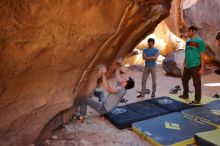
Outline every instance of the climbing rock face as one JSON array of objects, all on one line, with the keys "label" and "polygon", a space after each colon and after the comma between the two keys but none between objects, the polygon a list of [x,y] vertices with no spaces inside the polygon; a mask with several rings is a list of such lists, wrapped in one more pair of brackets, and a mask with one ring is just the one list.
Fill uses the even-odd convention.
[{"label": "climbing rock face", "polygon": [[169,15],[171,0],[110,0],[106,1],[100,0],[60,1],[52,1],[44,0],[38,1],[16,0],[0,1],[0,107],[0,141],[1,145],[7,146],[11,145],[22,146],[30,144],[34,142],[50,120],[62,111],[71,107],[75,100],[89,95],[94,87],[98,76],[96,69],[97,65],[103,63],[108,66],[116,57],[120,57],[124,58],[137,44],[141,40],[153,31],[157,24]]},{"label": "climbing rock face", "polygon": [[220,5],[220,1],[218,0],[206,1],[208,0],[184,0],[183,3],[183,14],[185,22],[189,25],[194,25],[199,28],[198,33],[201,38],[205,40],[206,44],[208,47],[207,52],[209,56],[216,60],[220,62],[220,51],[215,40],[216,33],[220,31]]},{"label": "climbing rock face", "polygon": [[183,17],[183,1],[185,0],[173,0],[172,3],[169,17],[168,17],[164,20],[166,24],[170,31],[176,35],[176,36],[180,36],[180,32],[179,31],[182,25],[183,26],[185,23]]}]

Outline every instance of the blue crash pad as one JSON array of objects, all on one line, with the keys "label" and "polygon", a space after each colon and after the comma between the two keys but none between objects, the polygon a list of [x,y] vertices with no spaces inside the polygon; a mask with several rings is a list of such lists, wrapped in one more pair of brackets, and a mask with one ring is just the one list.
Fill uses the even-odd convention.
[{"label": "blue crash pad", "polygon": [[220,127],[220,102],[219,100],[215,100],[217,101],[214,101],[200,107],[196,107],[191,109],[183,110],[181,113],[188,115],[195,119],[199,119],[207,123],[217,126],[219,129]]},{"label": "blue crash pad", "polygon": [[140,101],[135,103],[128,104],[123,106],[118,106],[115,108],[110,112],[106,114],[106,116],[117,128],[122,129],[130,127],[132,123],[147,119],[170,113],[169,112],[169,111],[158,106],[145,100],[144,101]]},{"label": "blue crash pad", "polygon": [[176,145],[174,146],[181,145],[186,145],[195,143],[195,141],[193,138],[195,133],[202,132],[216,129],[216,127],[200,121],[195,121],[177,112],[176,112],[174,113],[173,113],[154,118],[138,122],[132,124],[132,130],[143,138],[147,141],[153,145],[157,146],[168,145]]},{"label": "blue crash pad", "polygon": [[171,112],[178,112],[182,110],[187,109],[194,107],[195,107],[195,106],[179,101],[176,100],[166,96],[161,97],[155,98],[148,100],[148,101],[157,105],[166,109]]}]

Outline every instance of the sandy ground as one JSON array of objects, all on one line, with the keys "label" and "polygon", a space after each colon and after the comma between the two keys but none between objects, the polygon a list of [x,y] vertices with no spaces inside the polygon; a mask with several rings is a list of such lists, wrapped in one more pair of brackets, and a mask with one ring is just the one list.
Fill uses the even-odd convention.
[{"label": "sandy ground", "polygon": [[[83,124],[73,120],[62,129],[54,133],[54,136],[50,139],[45,141],[45,144],[51,146],[93,146],[97,145],[102,146],[149,146],[151,145],[145,141],[129,129],[119,130],[106,119],[101,119],[95,111],[89,108],[87,118]],[[169,90],[176,85],[181,85],[181,78],[176,77],[168,76],[162,68],[161,65],[158,65],[157,76],[157,88],[156,97],[165,96],[169,96]],[[135,66],[131,68],[133,69],[128,71],[128,75],[134,78],[136,84],[134,89],[130,90],[127,94],[128,103],[136,102],[136,101],[148,99],[150,98],[150,94],[144,96],[146,98],[138,99],[135,97],[138,95],[137,90],[140,90],[141,86],[141,81],[142,73],[140,70],[144,66]],[[211,83],[215,83],[220,82],[220,76],[215,75],[213,69],[210,69],[202,78],[202,94],[208,96],[213,96],[216,92],[220,92],[220,87],[218,86],[214,87],[210,86],[204,86],[204,84]],[[147,87],[151,89],[151,78],[150,76],[147,83]],[[190,90],[194,90],[192,80],[190,80]],[[182,93],[182,89],[179,93],[180,94]]]}]

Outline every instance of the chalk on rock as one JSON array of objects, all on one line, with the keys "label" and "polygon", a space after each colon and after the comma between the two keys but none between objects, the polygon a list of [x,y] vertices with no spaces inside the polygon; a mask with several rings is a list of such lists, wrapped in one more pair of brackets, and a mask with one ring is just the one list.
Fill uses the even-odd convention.
[{"label": "chalk on rock", "polygon": [[53,140],[57,140],[58,138],[58,136],[54,135],[50,138]]}]

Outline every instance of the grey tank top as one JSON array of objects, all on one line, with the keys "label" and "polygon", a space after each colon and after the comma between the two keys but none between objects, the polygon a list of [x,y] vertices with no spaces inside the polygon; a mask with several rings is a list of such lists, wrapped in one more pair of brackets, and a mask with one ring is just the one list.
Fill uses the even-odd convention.
[{"label": "grey tank top", "polygon": [[112,93],[107,95],[107,98],[105,103],[104,106],[107,112],[111,111],[111,110],[119,104],[121,98],[126,92],[125,88],[120,87],[117,92],[118,93]]}]

